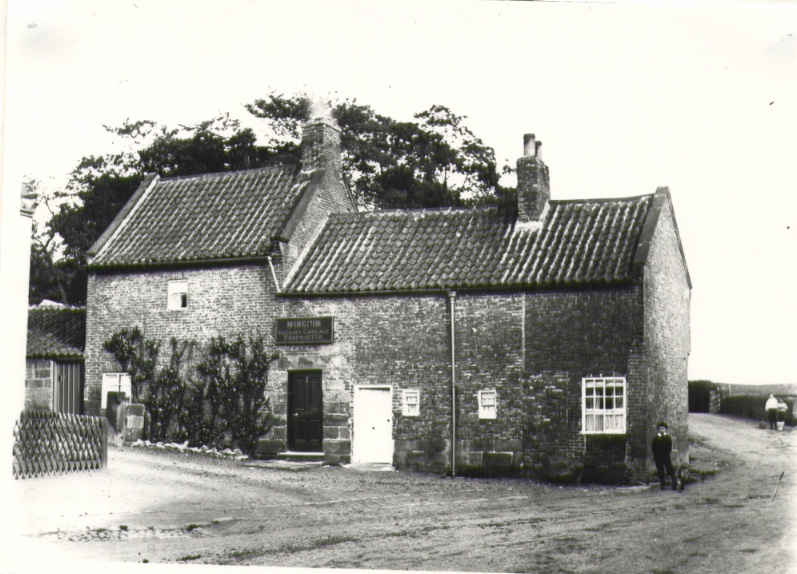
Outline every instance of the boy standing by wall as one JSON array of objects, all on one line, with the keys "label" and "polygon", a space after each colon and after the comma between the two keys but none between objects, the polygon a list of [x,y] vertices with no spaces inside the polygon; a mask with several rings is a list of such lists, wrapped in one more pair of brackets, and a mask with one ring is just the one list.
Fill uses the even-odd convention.
[{"label": "boy standing by wall", "polygon": [[655,464],[660,482],[660,488],[664,491],[666,483],[665,478],[665,473],[670,477],[672,489],[677,491],[677,482],[673,466],[671,460],[672,442],[672,438],[668,433],[668,426],[666,422],[658,422],[658,434],[653,438],[652,445],[652,450]]}]

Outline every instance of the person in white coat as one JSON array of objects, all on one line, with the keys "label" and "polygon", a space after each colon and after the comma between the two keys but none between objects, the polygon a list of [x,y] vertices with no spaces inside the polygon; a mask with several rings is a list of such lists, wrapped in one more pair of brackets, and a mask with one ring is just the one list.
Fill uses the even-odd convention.
[{"label": "person in white coat", "polygon": [[777,421],[778,413],[778,407],[779,401],[775,398],[773,394],[770,394],[765,404],[765,409],[768,417],[769,425],[771,430],[775,430]]}]

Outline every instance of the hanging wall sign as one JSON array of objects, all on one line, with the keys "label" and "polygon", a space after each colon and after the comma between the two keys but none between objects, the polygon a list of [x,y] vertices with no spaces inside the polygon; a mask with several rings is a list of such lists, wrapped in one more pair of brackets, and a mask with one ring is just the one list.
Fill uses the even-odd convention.
[{"label": "hanging wall sign", "polygon": [[275,345],[301,345],[330,344],[334,342],[334,317],[315,317],[311,318],[276,318]]}]

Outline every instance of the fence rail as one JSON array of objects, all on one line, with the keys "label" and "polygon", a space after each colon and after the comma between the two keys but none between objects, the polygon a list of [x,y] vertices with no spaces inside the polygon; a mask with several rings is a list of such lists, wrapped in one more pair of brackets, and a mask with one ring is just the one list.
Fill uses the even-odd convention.
[{"label": "fence rail", "polygon": [[108,455],[107,420],[103,417],[58,413],[35,410],[24,410],[14,427],[13,466],[13,474],[15,478],[31,478],[47,474],[60,474],[68,472],[99,469],[107,465]]}]

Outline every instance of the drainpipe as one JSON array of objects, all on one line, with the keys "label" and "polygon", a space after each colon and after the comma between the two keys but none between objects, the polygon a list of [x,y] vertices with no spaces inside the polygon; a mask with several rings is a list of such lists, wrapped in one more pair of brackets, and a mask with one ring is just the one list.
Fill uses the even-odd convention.
[{"label": "drainpipe", "polygon": [[270,268],[274,283],[276,288],[276,291],[278,294],[281,290],[273,264],[271,256],[267,256],[268,263]]},{"label": "drainpipe", "polygon": [[452,404],[452,444],[451,448],[452,476],[456,476],[456,411],[457,407],[456,398],[456,384],[455,333],[455,307],[456,291],[449,291],[448,296],[450,303],[450,329],[451,351],[451,382]]}]

